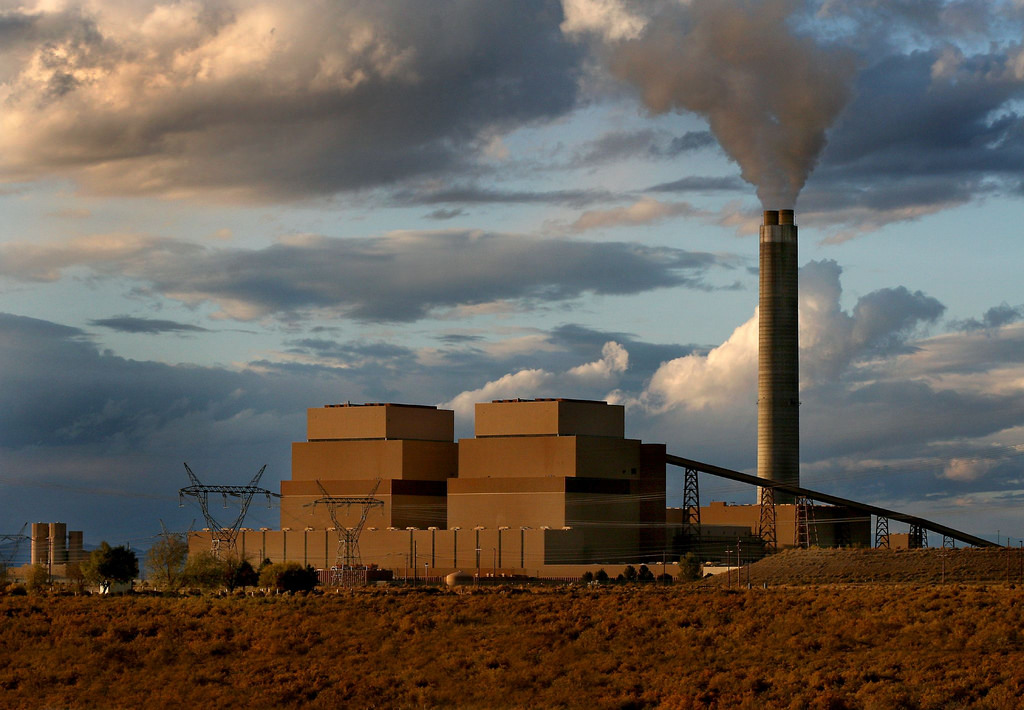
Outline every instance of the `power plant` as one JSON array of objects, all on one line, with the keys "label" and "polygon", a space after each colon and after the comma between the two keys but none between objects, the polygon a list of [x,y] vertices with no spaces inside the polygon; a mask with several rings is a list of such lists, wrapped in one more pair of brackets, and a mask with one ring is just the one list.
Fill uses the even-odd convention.
[{"label": "power plant", "polygon": [[[281,481],[281,529],[242,529],[242,512],[228,536],[208,515],[212,527],[190,536],[190,549],[223,551],[225,544],[244,556],[295,561],[335,569],[328,579],[341,579],[356,562],[387,568],[422,568],[425,574],[468,568],[495,574],[572,575],[582,565],[649,562],[674,558],[688,549],[710,559],[745,550],[748,561],[783,547],[832,546],[889,547],[889,518],[909,524],[908,546],[921,546],[929,529],[941,534],[945,543],[990,544],[978,538],[913,516],[808,489],[800,486],[799,415],[798,251],[794,211],[764,210],[760,234],[757,476],[752,476],[668,454],[665,446],[625,438],[624,407],[604,402],[568,399],[500,400],[475,405],[475,437],[454,441],[454,412],[431,407],[390,403],[333,405],[307,410],[307,441],[293,443],[291,480]],[[758,500],[754,505],[700,504],[698,471],[757,486]],[[666,465],[685,469],[683,508],[666,508]]]}]

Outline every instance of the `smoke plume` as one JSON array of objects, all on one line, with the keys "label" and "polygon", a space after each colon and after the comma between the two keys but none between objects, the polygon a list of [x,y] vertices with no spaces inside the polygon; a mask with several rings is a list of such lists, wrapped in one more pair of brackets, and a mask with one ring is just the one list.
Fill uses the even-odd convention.
[{"label": "smoke plume", "polygon": [[757,187],[758,195],[766,208],[791,208],[826,143],[826,131],[847,102],[856,62],[848,51],[818,45],[813,39],[796,34],[789,24],[800,3],[794,0],[694,0],[651,19],[641,36],[621,42],[613,50],[610,62],[612,74],[639,87],[648,110],[657,113],[685,109],[705,116],[724,150],[740,165],[743,178]]}]

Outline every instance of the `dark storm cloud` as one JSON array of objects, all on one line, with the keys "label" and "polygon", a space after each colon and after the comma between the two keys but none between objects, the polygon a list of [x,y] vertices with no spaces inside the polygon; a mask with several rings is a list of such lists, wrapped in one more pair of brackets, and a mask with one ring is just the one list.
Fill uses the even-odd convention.
[{"label": "dark storm cloud", "polygon": [[[932,11],[932,23],[916,15],[928,2],[912,8],[910,3],[899,3],[905,25],[900,26],[918,36],[917,49],[905,50],[894,39],[881,50],[876,44],[869,49],[875,53],[856,80],[854,98],[829,135],[829,143],[801,198],[800,211],[830,221],[877,227],[889,221],[911,219],[991,195],[1012,194],[1024,163],[1024,113],[1020,110],[1024,92],[1024,74],[1019,31],[1015,41],[985,43],[982,48],[953,44],[957,30]],[[1000,15],[995,3],[958,3],[958,12],[984,15],[978,22],[993,24]],[[886,3],[878,3],[872,18],[887,15]],[[1021,28],[1019,16],[1011,26]]]},{"label": "dark storm cloud", "polygon": [[106,328],[125,333],[157,334],[171,332],[209,332],[208,329],[197,326],[168,320],[141,318],[124,316],[91,320],[89,324]]},{"label": "dark storm cloud", "polygon": [[219,305],[227,315],[243,320],[273,315],[286,317],[309,309],[326,308],[361,321],[415,321],[438,310],[510,300],[524,304],[570,300],[585,294],[634,294],[672,286],[708,289],[703,277],[714,268],[733,268],[728,256],[619,242],[599,242],[464,231],[438,232],[399,232],[372,239],[339,239],[300,236],[263,249],[218,249],[139,237],[118,239],[78,240],[55,246],[9,245],[0,249],[0,274],[23,280],[57,279],[69,266],[86,266],[100,276],[129,278],[146,283],[151,290],[187,303],[211,302]]},{"label": "dark storm cloud", "polygon": [[[190,6],[92,4],[89,8],[33,15],[7,10],[4,32],[11,41],[0,46],[0,77],[12,86],[4,110],[24,127],[3,146],[0,168],[12,180],[67,173],[95,192],[182,194],[206,189],[286,198],[387,184],[428,172],[434,174],[472,162],[476,150],[504,131],[564,114],[576,104],[578,67],[583,49],[565,41],[560,32],[561,6],[555,0],[491,3],[457,0],[433,2],[337,3],[324,0],[291,5],[205,2]],[[45,41],[38,35],[43,24],[51,28]]]},{"label": "dark storm cloud", "polygon": [[62,520],[85,532],[89,542],[113,535],[123,538],[143,531],[158,532],[161,518],[172,527],[185,528],[198,511],[178,509],[177,489],[188,484],[180,462],[187,460],[205,481],[244,485],[264,462],[270,465],[262,484],[275,491],[279,479],[288,477],[288,442],[304,437],[305,408],[333,400],[376,401],[361,384],[337,370],[317,373],[315,377],[300,377],[277,371],[263,373],[129,360],[99,349],[81,330],[21,316],[0,313],[0,385],[5,401],[0,413],[0,483],[7,501],[17,500],[17,505],[0,507],[0,529],[16,529],[25,519]]}]

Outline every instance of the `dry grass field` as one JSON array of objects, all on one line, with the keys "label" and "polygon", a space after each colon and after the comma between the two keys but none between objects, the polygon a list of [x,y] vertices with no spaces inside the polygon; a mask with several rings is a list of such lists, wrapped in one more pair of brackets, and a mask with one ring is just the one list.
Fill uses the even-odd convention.
[{"label": "dry grass field", "polygon": [[502,708],[786,707],[801,708],[1017,708],[1024,705],[1024,590],[1006,585],[816,586],[734,590],[688,586],[537,589],[494,589],[472,593],[378,590],[326,595],[259,597],[2,597],[0,601],[0,702],[4,708],[408,708],[431,707]]},{"label": "dry grass field", "polygon": [[[1024,579],[1024,550],[1017,548],[963,549],[947,550],[933,548],[914,550],[834,549],[785,550],[744,568],[742,579],[744,586],[748,580],[755,586],[794,585],[898,583],[926,584],[964,582],[1023,583]],[[713,583],[724,586],[730,578],[723,575],[715,577]],[[736,586],[737,578],[733,572],[730,583]]]}]

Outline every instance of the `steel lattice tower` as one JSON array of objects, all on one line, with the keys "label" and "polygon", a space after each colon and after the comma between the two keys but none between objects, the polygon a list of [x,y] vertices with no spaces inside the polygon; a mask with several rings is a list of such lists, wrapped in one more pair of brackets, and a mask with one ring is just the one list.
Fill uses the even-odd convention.
[{"label": "steel lattice tower", "polygon": [[794,543],[797,548],[808,549],[811,545],[818,546],[817,528],[814,519],[814,508],[812,500],[804,495],[795,499],[795,514]]},{"label": "steel lattice tower", "polygon": [[694,551],[699,554],[700,549],[701,527],[698,475],[697,469],[685,468],[684,481],[683,508],[683,534],[686,541],[692,545]]},{"label": "steel lattice tower", "polygon": [[764,543],[766,552],[773,553],[777,551],[777,520],[775,502],[775,488],[765,487],[760,489],[760,517],[758,535]]},{"label": "steel lattice tower", "polygon": [[[266,463],[246,486],[203,485],[186,463],[184,465],[192,485],[179,490],[179,505],[184,506],[183,497],[188,496],[195,497],[199,502],[211,534],[211,545],[213,554],[218,557],[227,552],[235,550],[238,534],[253,497],[257,494],[266,495],[268,508],[271,504],[271,497],[280,497],[280,495],[258,486],[260,480],[266,468]],[[221,525],[210,513],[208,499],[210,493],[222,495],[225,510],[228,496],[239,498],[241,503],[239,514],[230,526]]]},{"label": "steel lattice tower", "polygon": [[17,556],[21,543],[25,540],[29,539],[24,533],[28,523],[25,523],[17,534],[0,534],[0,546],[5,546],[12,542],[10,549],[5,552],[0,551],[0,566],[6,567],[12,563]]},{"label": "steel lattice tower", "polygon": [[919,525],[911,524],[909,532],[909,549],[922,549],[928,546],[927,530],[923,527]]},{"label": "steel lattice tower", "polygon": [[[359,538],[371,508],[384,507],[384,502],[374,497],[382,481],[378,478],[369,495],[365,497],[331,496],[319,480],[316,482],[324,496],[308,504],[314,508],[319,504],[326,506],[334,526],[338,539],[335,565],[332,569],[331,584],[345,584],[349,579],[345,572],[351,572],[362,566],[358,543]],[[342,525],[338,517],[338,509],[343,507],[347,509],[354,505],[362,506],[361,516],[356,526],[349,528]]]},{"label": "steel lattice tower", "polygon": [[890,549],[888,518],[880,515],[876,516],[875,539],[875,548],[882,549]]}]

